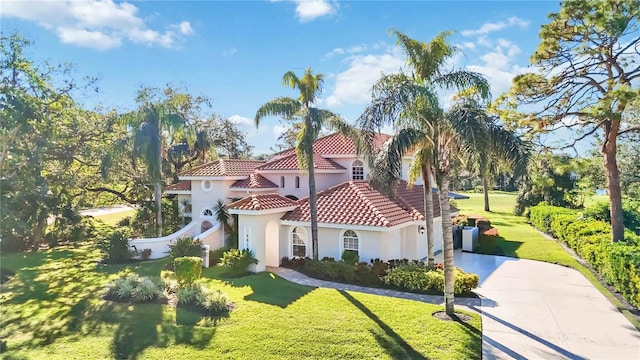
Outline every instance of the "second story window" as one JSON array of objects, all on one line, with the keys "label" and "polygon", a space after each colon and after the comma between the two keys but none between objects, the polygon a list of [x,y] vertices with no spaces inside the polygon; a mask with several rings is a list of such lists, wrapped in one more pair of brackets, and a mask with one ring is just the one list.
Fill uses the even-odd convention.
[{"label": "second story window", "polygon": [[352,180],[364,180],[364,167],[363,163],[359,160],[357,160],[353,162],[352,167]]},{"label": "second story window", "polygon": [[283,188],[285,187],[285,177],[283,176],[281,176],[280,181],[280,187]]},{"label": "second story window", "polygon": [[295,188],[300,188],[300,178],[301,177],[297,176],[295,178]]}]

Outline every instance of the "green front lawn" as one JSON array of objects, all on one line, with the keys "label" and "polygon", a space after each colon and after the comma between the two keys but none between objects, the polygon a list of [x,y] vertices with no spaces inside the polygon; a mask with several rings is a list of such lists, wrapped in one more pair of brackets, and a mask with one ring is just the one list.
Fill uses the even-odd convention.
[{"label": "green front lawn", "polygon": [[95,219],[100,220],[107,224],[112,225],[116,225],[118,222],[127,217],[134,217],[137,211],[136,209],[129,209],[131,210],[127,210],[119,212],[108,214],[103,215],[95,216]]},{"label": "green front lawn", "polygon": [[397,358],[464,359],[481,357],[481,322],[478,314],[471,314],[472,320],[467,324],[437,320],[430,315],[442,307],[408,300],[390,298],[353,292],[313,288],[290,283],[270,273],[262,273],[231,280],[221,278],[219,268],[204,269],[204,276],[209,287],[220,289],[229,295],[236,306],[229,316],[215,321],[208,321],[197,314],[181,309],[176,310],[165,304],[123,304],[102,300],[99,292],[108,280],[124,269],[129,269],[142,275],[158,277],[167,260],[131,263],[127,265],[101,265],[97,263],[97,254],[86,247],[70,247],[35,253],[1,255],[1,266],[16,271],[16,276],[2,286],[0,296],[0,338],[7,343],[6,359],[74,359],[97,358],[193,359],[206,358],[256,359],[309,358]]}]

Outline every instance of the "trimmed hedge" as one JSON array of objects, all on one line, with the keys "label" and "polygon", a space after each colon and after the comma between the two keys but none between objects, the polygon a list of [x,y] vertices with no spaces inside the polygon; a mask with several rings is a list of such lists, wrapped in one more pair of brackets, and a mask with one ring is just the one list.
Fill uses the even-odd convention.
[{"label": "trimmed hedge", "polygon": [[199,279],[202,273],[202,259],[199,257],[179,257],[174,259],[174,266],[177,282],[180,287],[192,284],[198,279]]},{"label": "trimmed hedge", "polygon": [[610,239],[611,228],[608,223],[584,217],[580,211],[542,204],[530,208],[530,221],[536,228],[557,238],[565,243],[587,262],[632,305],[640,308],[640,238],[630,231],[625,231],[625,241],[612,243]]},{"label": "trimmed hedge", "polygon": [[[440,269],[430,270],[419,264],[412,263],[399,266],[388,271],[388,274],[382,278],[386,284],[414,291],[424,291],[435,290],[440,292],[444,292],[444,271]],[[454,270],[454,294],[458,295],[468,292],[478,287],[479,275],[467,273],[456,267]]]}]

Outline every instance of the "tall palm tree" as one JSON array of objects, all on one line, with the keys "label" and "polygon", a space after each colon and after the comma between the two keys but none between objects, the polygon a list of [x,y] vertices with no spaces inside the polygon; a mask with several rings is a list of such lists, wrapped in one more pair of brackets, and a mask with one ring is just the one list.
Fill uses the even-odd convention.
[{"label": "tall palm tree", "polygon": [[339,116],[330,111],[313,107],[322,91],[324,78],[322,74],[313,74],[312,68],[307,68],[302,77],[298,77],[294,72],[288,71],[283,76],[282,82],[284,86],[300,91],[297,99],[286,97],[279,97],[264,104],[257,110],[254,121],[257,128],[264,116],[279,116],[289,120],[299,120],[301,125],[297,134],[296,151],[299,167],[308,171],[309,185],[309,196],[312,240],[313,258],[318,260],[318,240],[317,217],[316,190],[313,156],[313,144],[324,126],[338,130],[344,133],[348,133],[352,131]]},{"label": "tall palm tree", "polygon": [[126,114],[119,119],[129,129],[128,136],[116,143],[112,149],[103,159],[101,168],[103,176],[105,176],[116,157],[130,151],[132,162],[135,168],[139,160],[143,162],[148,176],[153,184],[154,188],[154,198],[156,214],[156,228],[158,237],[162,236],[162,188],[163,178],[162,165],[166,148],[166,135],[177,137],[181,136],[186,123],[186,117],[181,110],[187,104],[185,95],[165,92],[169,97],[163,100],[156,100],[154,89],[144,88],[138,94],[136,100],[139,106],[136,110]]}]

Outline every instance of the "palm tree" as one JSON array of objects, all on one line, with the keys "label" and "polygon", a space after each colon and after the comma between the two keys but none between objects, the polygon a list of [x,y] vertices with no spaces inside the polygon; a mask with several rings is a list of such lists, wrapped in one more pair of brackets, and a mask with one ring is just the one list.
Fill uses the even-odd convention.
[{"label": "palm tree", "polygon": [[338,115],[326,110],[317,108],[313,106],[322,91],[324,76],[319,73],[314,75],[311,68],[307,68],[300,79],[294,72],[289,71],[284,74],[282,79],[283,85],[299,91],[299,95],[297,99],[286,97],[280,97],[263,104],[257,111],[255,118],[256,128],[265,116],[280,116],[288,120],[299,120],[301,125],[297,134],[296,153],[300,169],[307,169],[309,177],[309,196],[312,240],[313,258],[318,260],[318,242],[316,189],[313,158],[313,143],[317,138],[324,125],[348,134],[351,130]]},{"label": "palm tree", "polygon": [[153,89],[146,88],[139,91],[136,100],[139,106],[137,110],[124,115],[119,119],[129,130],[127,137],[120,140],[103,159],[101,169],[104,177],[112,165],[114,158],[129,151],[134,168],[140,160],[144,163],[147,174],[154,186],[154,198],[156,214],[156,228],[158,237],[162,236],[162,190],[163,176],[162,167],[166,142],[165,135],[181,136],[186,123],[186,117],[180,109],[185,106],[185,95],[169,92],[164,93],[170,97],[162,101],[157,100]]}]

